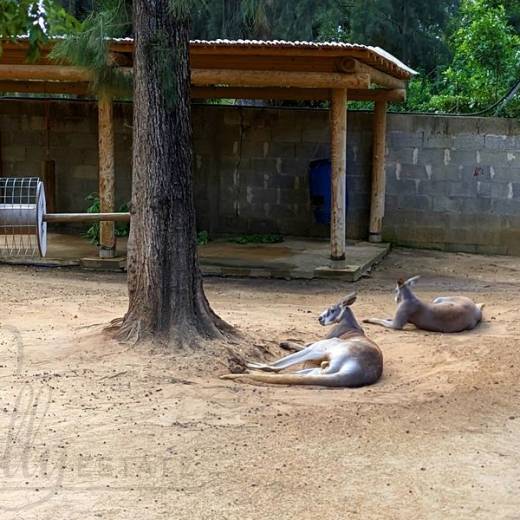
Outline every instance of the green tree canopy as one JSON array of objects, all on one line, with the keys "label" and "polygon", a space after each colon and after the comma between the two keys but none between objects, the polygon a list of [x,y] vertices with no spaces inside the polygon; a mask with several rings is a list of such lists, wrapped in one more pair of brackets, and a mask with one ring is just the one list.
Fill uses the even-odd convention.
[{"label": "green tree canopy", "polygon": [[520,37],[510,24],[504,6],[488,0],[463,0],[455,30],[450,40],[450,44],[453,54],[453,59],[445,71],[441,94],[433,97],[432,106],[443,110],[454,111],[475,111],[483,109],[498,101],[511,87],[515,81],[520,81]]},{"label": "green tree canopy", "polygon": [[[76,31],[78,27],[78,21],[59,4],[52,0],[0,0],[0,39],[10,39],[17,37],[24,36],[28,38],[30,45],[28,60],[32,61],[39,57],[41,47],[50,37],[70,34]],[[1,50],[1,40],[0,41],[0,52]]]}]

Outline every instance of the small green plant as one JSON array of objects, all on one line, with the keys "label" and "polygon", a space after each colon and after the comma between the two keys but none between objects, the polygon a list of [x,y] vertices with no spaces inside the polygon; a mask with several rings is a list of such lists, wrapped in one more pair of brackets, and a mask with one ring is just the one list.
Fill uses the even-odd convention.
[{"label": "small green plant", "polygon": [[206,245],[209,241],[209,236],[207,231],[203,230],[197,233],[197,245]]},{"label": "small green plant", "polygon": [[[99,234],[100,226],[99,222],[96,222],[90,226],[82,236],[94,244],[99,245]],[[90,203],[89,207],[87,209],[88,213],[100,213],[100,200],[98,194],[92,193],[86,197],[86,201]],[[129,233],[129,223],[123,222],[115,222],[115,235],[118,237],[126,237]],[[128,212],[129,208],[127,202],[118,208],[118,212]]]},{"label": "small green plant", "polygon": [[283,236],[279,234],[248,234],[235,237],[231,237],[228,241],[232,243],[243,244],[261,244],[278,243],[283,242]]}]

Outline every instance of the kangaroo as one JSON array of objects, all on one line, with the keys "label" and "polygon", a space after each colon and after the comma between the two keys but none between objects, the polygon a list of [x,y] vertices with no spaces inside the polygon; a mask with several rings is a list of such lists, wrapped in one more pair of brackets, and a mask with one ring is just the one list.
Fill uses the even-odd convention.
[{"label": "kangaroo", "polygon": [[[294,365],[302,363],[311,363],[312,367],[286,374],[256,372],[241,374],[227,374],[220,378],[242,381],[247,380],[276,384],[297,385],[313,385],[333,387],[358,387],[375,383],[381,376],[383,368],[383,359],[382,352],[376,344],[365,336],[363,329],[356,320],[350,307],[356,299],[356,293],[351,293],[341,301],[325,310],[318,319],[322,326],[336,324],[325,339],[312,343],[298,351],[269,364],[249,363],[247,367],[253,370],[268,372],[277,372]],[[291,346],[298,348],[297,344],[290,343]]]},{"label": "kangaroo", "polygon": [[451,333],[473,329],[482,319],[482,309],[485,304],[476,304],[469,298],[460,296],[437,297],[431,303],[422,301],[412,292],[412,288],[421,276],[415,276],[405,281],[401,279],[397,281],[395,301],[398,305],[394,319],[381,319],[371,318],[363,320],[364,323],[378,324],[391,329],[401,330],[406,323],[413,323],[417,328],[429,331]]}]

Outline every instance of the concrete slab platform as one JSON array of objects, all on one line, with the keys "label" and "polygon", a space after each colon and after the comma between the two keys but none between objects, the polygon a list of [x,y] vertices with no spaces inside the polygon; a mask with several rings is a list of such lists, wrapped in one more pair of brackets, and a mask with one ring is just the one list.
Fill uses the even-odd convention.
[{"label": "concrete slab platform", "polygon": [[199,248],[199,257],[203,273],[224,276],[238,276],[292,279],[333,278],[349,281],[356,281],[384,258],[390,248],[389,244],[374,244],[366,242],[351,242],[347,243],[346,260],[340,262],[329,260],[329,241],[317,240],[305,240],[288,238],[284,242],[276,244],[236,244],[223,241],[213,241]]},{"label": "concrete slab platform", "polygon": [[[348,281],[356,281],[384,258],[390,248],[389,244],[376,244],[365,242],[347,242],[346,260],[340,262],[329,260],[329,242],[325,240],[300,239],[286,238],[283,243],[271,244],[238,244],[229,242],[224,239],[215,240],[199,247],[199,258],[203,275],[261,278],[300,279],[325,278],[333,278]],[[48,238],[48,252],[46,258],[0,258],[4,263],[56,267],[79,266],[90,269],[120,271],[126,268],[125,256],[127,243],[126,239],[117,239],[117,258],[104,260],[98,259],[96,246],[79,236],[51,233]]]},{"label": "concrete slab platform", "polygon": [[126,265],[127,261],[126,256],[120,256],[111,258],[89,257],[84,257],[80,259],[80,266],[85,269],[108,271],[126,271]]}]

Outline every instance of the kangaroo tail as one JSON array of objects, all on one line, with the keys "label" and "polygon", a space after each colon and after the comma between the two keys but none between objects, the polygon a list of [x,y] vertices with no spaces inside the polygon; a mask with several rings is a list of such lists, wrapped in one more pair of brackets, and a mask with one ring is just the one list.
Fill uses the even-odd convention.
[{"label": "kangaroo tail", "polygon": [[349,374],[343,374],[337,373],[333,374],[311,375],[281,374],[248,373],[246,374],[228,374],[220,377],[221,379],[234,380],[240,382],[245,382],[252,381],[273,384],[296,385],[311,385],[333,387],[350,387],[361,386],[357,377],[349,377]]}]

